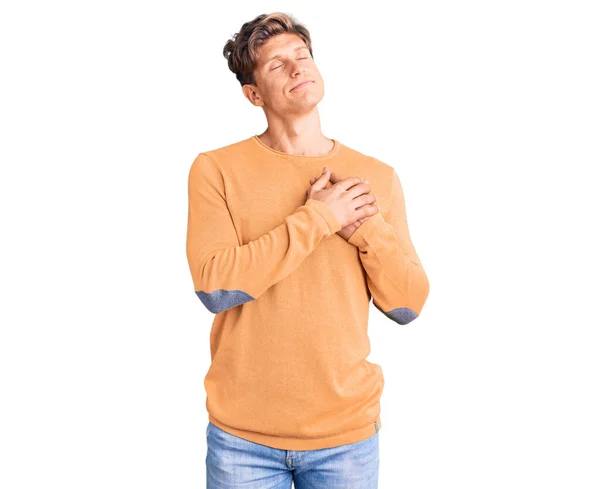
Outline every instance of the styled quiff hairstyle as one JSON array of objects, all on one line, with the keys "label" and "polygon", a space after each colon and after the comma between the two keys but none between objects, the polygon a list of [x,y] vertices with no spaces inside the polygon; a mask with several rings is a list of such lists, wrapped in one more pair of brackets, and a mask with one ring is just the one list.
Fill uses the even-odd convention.
[{"label": "styled quiff hairstyle", "polygon": [[261,14],[251,21],[244,23],[238,33],[234,34],[232,39],[227,41],[223,50],[223,55],[228,61],[228,67],[236,76],[241,85],[250,84],[256,85],[254,70],[259,60],[258,49],[269,39],[279,34],[290,33],[298,35],[306,45],[313,57],[310,33],[306,27],[295,20],[293,16],[280,12],[268,14]]}]

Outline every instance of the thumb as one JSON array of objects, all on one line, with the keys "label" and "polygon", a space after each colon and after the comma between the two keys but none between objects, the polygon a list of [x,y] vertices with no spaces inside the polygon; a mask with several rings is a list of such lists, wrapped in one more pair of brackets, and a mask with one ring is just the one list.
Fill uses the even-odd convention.
[{"label": "thumb", "polygon": [[330,176],[330,172],[329,168],[325,167],[324,166],[323,172],[321,175],[315,182],[312,186],[315,190],[320,190],[324,188],[329,180]]}]

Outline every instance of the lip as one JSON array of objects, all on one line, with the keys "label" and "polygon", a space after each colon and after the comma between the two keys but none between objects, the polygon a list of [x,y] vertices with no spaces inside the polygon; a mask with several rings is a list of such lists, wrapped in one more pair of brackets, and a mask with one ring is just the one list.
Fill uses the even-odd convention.
[{"label": "lip", "polygon": [[310,83],[312,83],[315,81],[311,80],[307,80],[303,82],[302,82],[294,87],[289,91],[291,91],[297,88],[300,88]]}]

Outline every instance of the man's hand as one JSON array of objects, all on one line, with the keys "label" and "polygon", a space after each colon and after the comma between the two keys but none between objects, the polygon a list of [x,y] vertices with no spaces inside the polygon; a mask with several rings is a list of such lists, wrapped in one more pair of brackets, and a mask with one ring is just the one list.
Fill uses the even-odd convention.
[{"label": "man's hand", "polygon": [[[371,217],[368,215],[367,217],[357,220],[349,224],[336,233],[346,240],[348,240],[360,225]],[[334,173],[330,173],[330,180],[325,188],[328,188],[332,185],[344,179],[342,178],[338,178]],[[318,177],[310,179],[311,186],[316,181]],[[366,205],[377,205],[375,200],[374,202]],[[368,180],[363,180],[364,183],[368,183]],[[357,208],[361,208],[365,206],[363,206]],[[376,207],[379,209],[379,206]]]}]

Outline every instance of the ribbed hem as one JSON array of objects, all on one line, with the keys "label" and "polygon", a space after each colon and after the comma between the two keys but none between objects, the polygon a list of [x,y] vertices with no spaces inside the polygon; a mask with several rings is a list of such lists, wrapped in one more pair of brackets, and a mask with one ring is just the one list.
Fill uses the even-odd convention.
[{"label": "ribbed hem", "polygon": [[328,225],[330,230],[330,234],[334,234],[342,228],[341,223],[337,219],[335,215],[327,205],[321,201],[314,199],[308,199],[305,204],[306,205],[313,208],[324,218]]},{"label": "ribbed hem", "polygon": [[209,414],[209,421],[216,426],[230,434],[252,442],[273,448],[291,450],[314,450],[326,448],[332,448],[343,445],[355,443],[365,440],[376,434],[382,427],[380,416],[367,425],[351,431],[320,438],[304,438],[282,437],[247,431],[229,427],[218,421]]},{"label": "ribbed hem", "polygon": [[366,243],[365,238],[375,231],[379,227],[385,222],[381,213],[380,211],[370,216],[368,220],[362,223],[350,237],[347,241],[360,249],[364,249],[366,247]]}]

